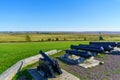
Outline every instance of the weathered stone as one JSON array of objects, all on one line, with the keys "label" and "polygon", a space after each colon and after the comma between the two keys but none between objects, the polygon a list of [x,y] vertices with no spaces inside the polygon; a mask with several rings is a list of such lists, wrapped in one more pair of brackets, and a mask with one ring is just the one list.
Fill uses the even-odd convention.
[{"label": "weathered stone", "polygon": [[[63,72],[61,75],[57,75],[56,78],[48,78],[48,80],[76,80],[80,80],[80,79],[73,75],[69,73],[64,70],[62,70]],[[41,77],[37,71],[36,69],[29,69],[28,71],[34,79],[35,80],[47,80],[47,79]]]},{"label": "weathered stone", "polygon": [[94,57],[91,57],[91,58],[84,61],[84,62],[85,63],[77,64],[82,67],[87,68],[93,67],[99,65],[100,61],[94,59]]}]

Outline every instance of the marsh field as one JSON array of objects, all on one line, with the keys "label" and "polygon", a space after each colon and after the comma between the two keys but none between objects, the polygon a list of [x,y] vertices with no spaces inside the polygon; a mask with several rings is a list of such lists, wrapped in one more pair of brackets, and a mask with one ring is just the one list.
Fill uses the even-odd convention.
[{"label": "marsh field", "polygon": [[[54,49],[61,50],[59,49],[64,50],[69,48],[71,44],[76,44],[74,45],[81,44],[88,44],[90,40],[91,41],[98,41],[99,34],[87,34],[71,33],[0,33],[0,73],[1,73],[14,64],[18,61],[25,58],[35,55],[37,55],[40,49],[41,50],[46,51]],[[120,41],[120,35],[118,34],[103,34],[102,33],[103,41]]]}]

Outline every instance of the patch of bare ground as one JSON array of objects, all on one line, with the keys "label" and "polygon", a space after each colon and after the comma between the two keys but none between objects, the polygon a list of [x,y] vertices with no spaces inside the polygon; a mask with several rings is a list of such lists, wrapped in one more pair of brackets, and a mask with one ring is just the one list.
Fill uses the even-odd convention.
[{"label": "patch of bare ground", "polygon": [[100,58],[96,57],[95,59],[99,60],[104,62],[104,65],[98,65],[98,66],[86,69],[79,66],[73,65],[67,65],[61,62],[60,63],[61,66],[67,71],[72,73],[76,75],[81,79],[79,80],[120,80],[120,55],[110,55],[106,54],[104,58]]}]

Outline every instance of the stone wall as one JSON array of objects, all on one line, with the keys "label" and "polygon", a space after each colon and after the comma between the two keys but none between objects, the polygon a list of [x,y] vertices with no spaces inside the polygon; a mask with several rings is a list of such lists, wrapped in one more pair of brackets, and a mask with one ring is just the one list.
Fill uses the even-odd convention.
[{"label": "stone wall", "polygon": [[[42,56],[38,54],[38,55],[24,59],[19,61],[8,69],[4,72],[1,74],[0,75],[0,80],[12,80],[12,79],[16,73],[20,71],[22,68],[26,66],[34,63],[38,61],[41,56],[42,58]],[[51,55],[56,53],[59,51],[55,50],[50,50],[52,51],[44,52],[48,55]]]}]

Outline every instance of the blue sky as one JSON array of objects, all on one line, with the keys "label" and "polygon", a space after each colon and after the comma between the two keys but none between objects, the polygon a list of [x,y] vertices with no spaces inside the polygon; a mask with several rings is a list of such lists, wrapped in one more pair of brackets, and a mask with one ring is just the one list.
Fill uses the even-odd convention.
[{"label": "blue sky", "polygon": [[120,0],[0,0],[0,31],[120,31]]}]

